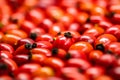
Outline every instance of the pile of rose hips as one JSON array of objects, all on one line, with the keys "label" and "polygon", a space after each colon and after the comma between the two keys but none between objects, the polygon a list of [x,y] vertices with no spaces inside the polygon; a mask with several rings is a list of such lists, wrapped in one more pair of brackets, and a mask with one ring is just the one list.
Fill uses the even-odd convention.
[{"label": "pile of rose hips", "polygon": [[120,0],[0,0],[0,80],[120,80],[120,22]]}]

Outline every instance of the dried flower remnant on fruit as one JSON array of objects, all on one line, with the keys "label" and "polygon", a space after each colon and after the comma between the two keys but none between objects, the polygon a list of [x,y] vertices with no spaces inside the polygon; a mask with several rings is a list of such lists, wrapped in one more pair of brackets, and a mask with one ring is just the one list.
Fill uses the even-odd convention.
[{"label": "dried flower remnant on fruit", "polygon": [[97,45],[96,46],[96,50],[99,50],[104,51],[105,50],[103,44],[99,44]]},{"label": "dried flower remnant on fruit", "polygon": [[72,34],[70,32],[66,32],[65,34],[64,32],[64,36],[68,38],[72,38]]},{"label": "dried flower remnant on fruit", "polygon": [[29,50],[30,49],[32,49],[32,44],[28,43],[26,43],[25,46],[25,48]]},{"label": "dried flower remnant on fruit", "polygon": [[30,33],[30,38],[34,40],[36,39],[37,35],[36,33]]},{"label": "dried flower remnant on fruit", "polygon": [[36,42],[35,44],[34,42],[32,45],[32,48],[36,48],[37,46]]},{"label": "dried flower remnant on fruit", "polygon": [[52,54],[55,55],[58,53],[58,48],[53,48],[52,50]]},{"label": "dried flower remnant on fruit", "polygon": [[11,17],[10,16],[9,21],[15,24],[19,23],[18,22],[18,19],[14,19]]},{"label": "dried flower remnant on fruit", "polygon": [[57,35],[61,35],[61,32],[58,32]]},{"label": "dried flower remnant on fruit", "polygon": [[0,63],[0,68],[1,70],[5,70],[9,67],[4,63]]},{"label": "dried flower remnant on fruit", "polygon": [[106,17],[111,18],[115,15],[115,12],[110,12],[106,14]]},{"label": "dried flower remnant on fruit", "polygon": [[71,58],[71,54],[69,53],[67,53],[65,57],[66,60],[67,58],[67,60]]}]

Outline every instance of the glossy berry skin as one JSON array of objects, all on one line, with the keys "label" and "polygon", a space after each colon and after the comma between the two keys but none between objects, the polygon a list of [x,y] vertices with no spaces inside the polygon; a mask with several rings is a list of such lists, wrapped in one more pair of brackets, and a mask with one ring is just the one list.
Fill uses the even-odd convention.
[{"label": "glossy berry skin", "polygon": [[33,73],[32,74],[33,76],[44,77],[53,77],[55,74],[54,70],[50,67],[43,67],[38,69]]},{"label": "glossy berry skin", "polygon": [[66,27],[64,28],[67,29],[68,28],[70,24],[74,22],[74,18],[71,16],[73,15],[71,15],[67,13],[68,14],[64,14],[60,19],[61,20],[57,20]]},{"label": "glossy berry skin", "polygon": [[114,54],[114,55],[118,55],[119,57],[120,53],[119,49],[120,47],[119,48],[120,44],[119,42],[112,42],[108,45],[107,46],[106,50],[107,50]]},{"label": "glossy berry skin", "polygon": [[73,22],[75,23],[71,23],[68,28],[67,30],[72,31],[76,31],[76,32],[81,30],[81,26],[77,23]]},{"label": "glossy berry skin", "polygon": [[[22,72],[18,74],[15,76],[15,79],[19,80],[23,80],[21,79],[26,80],[32,80],[32,78],[29,73]],[[23,76],[24,76],[24,77],[23,78]]]},{"label": "glossy berry skin", "polygon": [[[60,34],[65,36],[66,33],[70,33],[75,40],[76,42],[78,40],[81,35],[79,32],[71,30],[68,30],[60,32]],[[59,33],[58,34],[59,36]]]},{"label": "glossy berry skin", "polygon": [[79,80],[81,78],[83,80],[88,80],[88,78],[77,70],[79,69],[75,67],[64,67],[64,69],[63,67],[61,71],[63,75],[63,77],[64,79],[69,80]]},{"label": "glossy berry skin", "polygon": [[21,25],[20,29],[24,30],[25,32],[29,34],[32,29],[36,28],[36,26],[32,23],[34,22],[29,21],[25,20],[27,21],[24,21]]},{"label": "glossy berry skin", "polygon": [[80,27],[79,32],[83,34],[86,30],[88,30],[95,27],[94,26],[92,23],[86,23],[81,26]]},{"label": "glossy berry skin", "polygon": [[94,6],[91,11],[91,14],[94,15],[98,15],[102,16],[106,14],[106,12],[105,8],[98,6]]},{"label": "glossy berry skin", "polygon": [[37,53],[33,53],[32,53],[30,58],[29,56],[29,61],[35,63],[39,63],[37,64],[43,65],[44,61],[48,58],[47,57],[45,54]]},{"label": "glossy berry skin", "polygon": [[105,54],[103,55],[99,58],[97,62],[98,64],[98,65],[102,66],[106,68],[112,67],[116,64],[116,60],[115,56],[114,56],[110,54]]},{"label": "glossy berry skin", "polygon": [[51,67],[58,72],[60,71],[58,70],[61,70],[65,65],[65,64],[61,59],[54,57],[49,57],[51,58],[47,58],[44,62],[44,66],[48,66]]},{"label": "glossy berry skin", "polygon": [[68,50],[68,53],[66,55],[66,59],[75,58],[79,58],[87,60],[87,57],[85,53],[79,50]]},{"label": "glossy berry skin", "polygon": [[5,32],[8,34],[12,34],[18,36],[22,38],[27,38],[28,36],[26,32],[22,30],[16,29],[12,30],[9,30]]},{"label": "glossy berry skin", "polygon": [[63,50],[65,49],[57,48],[53,48],[52,51],[52,55],[61,59],[66,59],[67,51]]},{"label": "glossy berry skin", "polygon": [[0,0],[0,79],[7,80],[120,80],[120,0]]},{"label": "glossy berry skin", "polygon": [[42,10],[36,8],[31,10],[27,13],[26,19],[31,21],[37,25],[41,23],[44,18],[44,14]]},{"label": "glossy berry skin", "polygon": [[120,37],[120,26],[119,25],[115,25],[113,26],[112,26],[106,29],[105,33],[109,34],[113,34],[118,40],[119,41],[120,40],[119,35]]},{"label": "glossy berry skin", "polygon": [[80,8],[80,10],[87,11],[91,11],[91,10],[94,6],[95,5],[90,2],[92,1],[88,1],[87,3],[83,1],[80,3],[79,4],[78,8]]},{"label": "glossy berry skin", "polygon": [[18,54],[13,56],[13,60],[18,64],[16,65],[20,65],[19,66],[24,64],[30,62],[31,56],[31,54]]},{"label": "glossy berry skin", "polygon": [[39,24],[40,27],[46,31],[44,32],[48,32],[51,27],[53,24],[52,20],[48,18],[46,18],[41,22],[43,23]]},{"label": "glossy berry skin", "polygon": [[81,70],[85,70],[89,68],[90,66],[91,68],[91,64],[86,60],[78,58],[72,58],[67,61],[67,66],[70,66],[79,68]]},{"label": "glossy berry skin", "polygon": [[[115,1],[115,4],[110,6],[109,9],[110,11],[118,13],[120,12],[119,8],[120,10],[120,5],[116,4],[118,1]],[[112,2],[112,4],[113,4],[113,3]]]},{"label": "glossy berry skin", "polygon": [[63,34],[65,35],[58,35],[55,39],[53,43],[53,47],[56,48],[61,48],[67,50],[68,50],[71,45],[75,42],[75,40],[72,36],[70,32],[66,32],[66,33]]},{"label": "glossy berry skin", "polygon": [[61,72],[61,69],[65,66],[65,62],[59,58],[55,57],[50,57],[46,59],[43,63],[44,66],[52,67],[51,68],[56,72],[55,76],[60,76]]},{"label": "glossy berry skin", "polygon": [[103,16],[99,15],[91,15],[90,18],[90,22],[95,24],[101,22],[101,21],[105,21],[107,19]]},{"label": "glossy berry skin", "polygon": [[78,39],[78,41],[85,41],[91,43],[89,44],[94,44],[94,42],[96,38],[96,37],[90,34],[85,34],[81,35]]},{"label": "glossy berry skin", "polygon": [[37,46],[35,47],[40,48],[45,48],[51,50],[53,47],[52,43],[51,43],[48,41],[40,41],[36,42]]},{"label": "glossy berry skin", "polygon": [[64,11],[60,8],[56,6],[49,6],[51,7],[47,7],[46,11],[50,18],[53,19],[58,20],[64,15]]},{"label": "glossy berry skin", "polygon": [[33,44],[35,41],[29,38],[23,38],[19,40],[18,40],[16,44],[16,47],[18,47],[24,44],[28,43]]},{"label": "glossy berry skin", "polygon": [[104,68],[97,66],[99,67],[95,66],[97,67],[91,67],[86,70],[85,73],[89,78],[90,79],[94,79],[104,74],[105,71]]},{"label": "glossy berry skin", "polygon": [[100,59],[103,54],[104,56],[104,53],[102,51],[98,50],[94,50],[90,52],[88,56],[89,60],[92,61],[96,62]]},{"label": "glossy berry skin", "polygon": [[24,44],[20,46],[15,50],[14,55],[21,54],[29,54],[29,50],[32,49],[32,45],[28,43],[27,43],[25,44]]},{"label": "glossy berry skin", "polygon": [[22,72],[24,72],[30,74],[37,70],[37,69],[41,68],[41,65],[40,65],[36,63],[29,63],[25,64],[19,67],[19,69],[15,70],[14,73],[16,75]]},{"label": "glossy berry skin", "polygon": [[5,50],[1,50],[0,53],[0,58],[11,58],[12,60],[13,56],[10,52]]},{"label": "glossy berry skin", "polygon": [[112,18],[113,19],[112,22],[118,24],[119,24],[120,20],[119,22],[120,18],[120,13],[115,13]]},{"label": "glossy berry skin", "polygon": [[49,49],[43,48],[34,48],[30,50],[30,53],[33,54],[42,54],[48,57],[51,57],[52,55],[51,51]]},{"label": "glossy berry skin", "polygon": [[44,41],[53,42],[53,36],[49,34],[44,34],[37,36],[35,40],[35,41],[39,42],[37,41]]},{"label": "glossy berry skin", "polygon": [[49,30],[48,33],[54,36],[57,36],[58,33],[64,31],[65,31],[64,25],[60,23],[56,23],[52,25]]},{"label": "glossy berry skin", "polygon": [[113,24],[108,21],[101,21],[97,24],[105,30],[108,28],[109,28],[113,26]]},{"label": "glossy berry skin", "polygon": [[31,29],[30,34],[32,33],[36,33],[38,35],[45,34],[45,30],[44,29],[40,27],[36,27],[36,28]]},{"label": "glossy berry skin", "polygon": [[4,50],[10,52],[12,55],[14,51],[14,49],[10,44],[4,43],[0,43],[0,51]]},{"label": "glossy berry skin", "polygon": [[9,24],[5,26],[0,30],[5,33],[6,31],[11,30],[19,29],[18,26],[19,25],[13,24]]},{"label": "glossy berry skin", "polygon": [[0,61],[1,62],[7,65],[8,67],[8,71],[12,72],[18,69],[18,67],[14,60],[13,60],[9,58],[1,58]]},{"label": "glossy berry skin", "polygon": [[[104,51],[105,50],[107,45],[112,42],[116,42],[117,40],[117,39],[114,35],[110,34],[103,34],[98,37],[97,38],[95,41],[94,45],[96,49],[100,50],[102,49]],[[104,47],[100,49],[101,46]],[[99,46],[100,44],[100,48]]]},{"label": "glossy berry skin", "polygon": [[70,72],[74,73],[78,73],[78,71],[79,73],[78,68],[74,67],[65,67],[61,69],[62,74],[68,75],[66,74],[68,73],[72,73]]},{"label": "glossy berry skin", "polygon": [[77,15],[76,19],[77,21],[78,22],[82,24],[86,23],[87,20],[89,16],[87,13],[83,12],[79,12]]},{"label": "glossy berry skin", "polygon": [[84,34],[89,34],[94,36],[97,37],[102,34],[104,33],[104,29],[100,27],[96,26],[94,27],[89,29],[84,32]]},{"label": "glossy berry skin", "polygon": [[12,14],[11,15],[9,19],[9,22],[13,24],[17,24],[18,26],[18,27],[22,24],[25,19],[25,15],[24,17],[25,13],[25,10],[27,10],[23,7],[19,7],[19,9],[15,12]]},{"label": "glossy berry skin", "polygon": [[14,47],[17,41],[21,39],[21,38],[22,37],[11,34],[5,34],[2,39],[1,41],[4,43],[7,43],[13,46]]},{"label": "glossy berry skin", "polygon": [[79,50],[83,52],[87,55],[89,54],[89,51],[90,53],[93,49],[93,47],[90,43],[83,41],[79,41],[75,43],[70,46],[69,50]]},{"label": "glossy berry skin", "polygon": [[117,66],[115,67],[110,70],[109,69],[109,74],[113,79],[118,80],[120,79],[119,75],[120,77],[120,66]]},{"label": "glossy berry skin", "polygon": [[[72,15],[72,16],[76,17],[77,13],[78,15],[78,10],[76,8],[72,7],[67,7],[66,9],[67,13]],[[64,1],[66,4],[65,0]],[[76,2],[75,0],[74,2]]]}]

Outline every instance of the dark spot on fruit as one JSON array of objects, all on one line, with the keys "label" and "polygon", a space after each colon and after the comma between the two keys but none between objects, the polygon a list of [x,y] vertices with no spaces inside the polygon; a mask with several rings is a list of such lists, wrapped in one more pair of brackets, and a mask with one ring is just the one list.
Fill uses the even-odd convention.
[{"label": "dark spot on fruit", "polygon": [[37,46],[36,42],[35,44],[34,42],[32,45],[32,48],[36,48]]},{"label": "dark spot on fruit", "polygon": [[114,16],[115,12],[109,12],[111,13],[107,13],[106,16],[106,17],[111,18]]},{"label": "dark spot on fruit", "polygon": [[0,63],[0,68],[1,70],[5,70],[9,67],[4,63]]},{"label": "dark spot on fruit", "polygon": [[18,19],[14,19],[10,17],[9,20],[11,22],[17,24],[18,23]]},{"label": "dark spot on fruit", "polygon": [[58,48],[53,48],[52,50],[52,54],[55,55],[58,53]]},{"label": "dark spot on fruit", "polygon": [[68,38],[72,38],[72,34],[70,32],[66,32],[65,34],[64,32],[64,36]]},{"label": "dark spot on fruit", "polygon": [[37,36],[37,34],[35,33],[31,33],[30,36],[31,39],[35,40]]},{"label": "dark spot on fruit", "polygon": [[104,51],[105,50],[103,44],[99,44],[97,45],[96,46],[96,50],[99,50]]},{"label": "dark spot on fruit", "polygon": [[70,53],[67,53],[65,57],[65,59],[70,59],[71,57]]},{"label": "dark spot on fruit", "polygon": [[30,49],[32,49],[32,45],[30,43],[26,43],[25,46],[25,48],[29,50]]}]

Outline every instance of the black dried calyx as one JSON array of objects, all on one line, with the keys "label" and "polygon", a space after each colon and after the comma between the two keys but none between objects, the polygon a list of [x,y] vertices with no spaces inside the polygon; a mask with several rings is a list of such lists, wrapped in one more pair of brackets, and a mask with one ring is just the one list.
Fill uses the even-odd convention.
[{"label": "black dried calyx", "polygon": [[97,44],[96,46],[96,50],[99,50],[104,51],[105,49],[103,44]]},{"label": "black dried calyx", "polygon": [[109,18],[112,18],[115,14],[115,12],[110,12],[105,15]]},{"label": "black dried calyx", "polygon": [[25,48],[29,50],[30,49],[32,49],[32,44],[28,43],[26,43],[25,46]]},{"label": "black dried calyx", "polygon": [[61,32],[58,32],[57,35],[61,35]]},{"label": "black dried calyx", "polygon": [[67,53],[65,57],[66,60],[67,58],[67,60],[71,58],[71,54],[69,53]]},{"label": "black dried calyx", "polygon": [[36,42],[35,44],[34,42],[32,45],[32,48],[36,48],[37,46]]},{"label": "black dried calyx", "polygon": [[72,34],[70,32],[66,32],[65,31],[64,36],[68,38],[72,38]]},{"label": "black dried calyx", "polygon": [[31,43],[26,43],[25,46],[25,48],[29,50],[33,48],[36,48],[37,46],[37,44],[36,43],[30,44]]},{"label": "black dried calyx", "polygon": [[14,19],[11,17],[10,16],[9,21],[15,24],[19,23],[18,22],[18,19]]},{"label": "black dried calyx", "polygon": [[30,38],[34,40],[37,38],[37,34],[35,33],[30,33]]},{"label": "black dried calyx", "polygon": [[7,64],[3,63],[0,63],[0,69],[2,70],[6,70],[8,68]]},{"label": "black dried calyx", "polygon": [[52,50],[52,54],[55,55],[58,53],[58,48],[53,48]]}]

